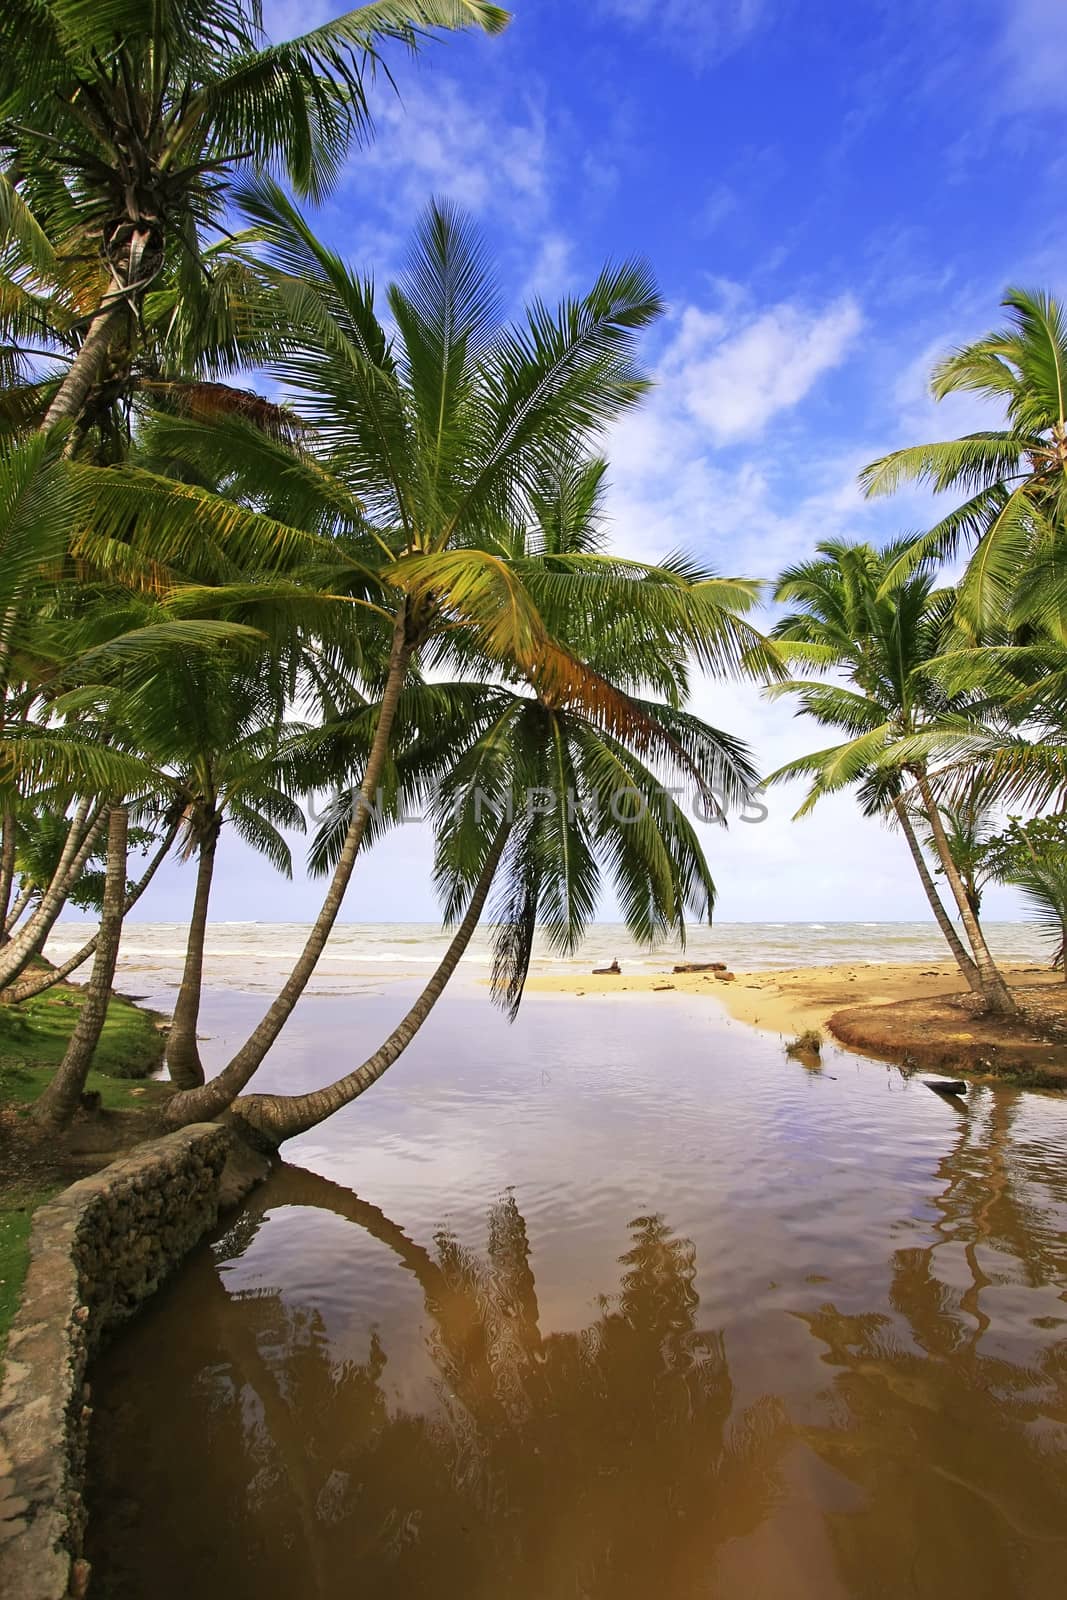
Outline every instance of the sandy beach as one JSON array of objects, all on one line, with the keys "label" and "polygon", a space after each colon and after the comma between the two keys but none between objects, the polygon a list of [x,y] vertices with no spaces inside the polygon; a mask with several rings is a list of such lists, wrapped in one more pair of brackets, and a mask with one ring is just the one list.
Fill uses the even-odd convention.
[{"label": "sandy beach", "polygon": [[[713,973],[673,973],[668,966],[659,974],[621,972],[621,976],[565,974],[530,977],[528,992],[576,995],[643,993],[668,1002],[671,995],[701,995],[720,1004],[737,1020],[779,1035],[794,1036],[812,1028],[826,1030],[830,1017],[843,1009],[905,1001],[920,1001],[960,993],[965,987],[954,963],[875,964],[845,963],[737,973],[732,981],[722,981]],[[1064,987],[1061,975],[1043,967],[1008,963],[1003,968],[1013,982],[1035,987],[1050,984]]]}]

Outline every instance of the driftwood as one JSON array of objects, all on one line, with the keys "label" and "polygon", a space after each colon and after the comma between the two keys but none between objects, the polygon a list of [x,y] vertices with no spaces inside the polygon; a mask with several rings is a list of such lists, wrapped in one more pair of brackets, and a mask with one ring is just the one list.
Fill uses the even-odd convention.
[{"label": "driftwood", "polygon": [[673,972],[676,974],[706,972],[724,972],[728,969],[725,962],[709,962],[707,963],[688,963],[678,964],[673,967]]},{"label": "driftwood", "polygon": [[617,959],[614,959],[610,966],[600,969],[592,969],[592,975],[621,975],[621,969],[618,963]]},{"label": "driftwood", "polygon": [[966,1083],[959,1080],[923,1080],[926,1086],[935,1092],[945,1095],[962,1095],[966,1093]]}]

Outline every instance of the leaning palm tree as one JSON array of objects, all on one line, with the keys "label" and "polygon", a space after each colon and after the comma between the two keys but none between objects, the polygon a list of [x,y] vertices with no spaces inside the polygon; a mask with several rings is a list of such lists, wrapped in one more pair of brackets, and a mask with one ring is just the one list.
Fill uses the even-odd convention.
[{"label": "leaning palm tree", "polygon": [[[67,844],[59,853],[56,871],[0,953],[0,988],[16,982],[47,936],[106,826],[106,797],[139,789],[145,774],[136,752],[119,749],[99,726],[93,731],[70,697],[75,683],[93,703],[93,685],[113,688],[119,673],[125,685],[158,679],[162,651],[170,661],[229,643],[307,632],[309,614],[324,618],[322,594],[337,571],[333,548],[319,537],[265,518],[244,518],[218,497],[140,467],[112,471],[69,458],[61,438],[23,433],[0,440],[0,812],[3,835],[0,863],[6,918],[19,813],[44,804],[70,819]],[[344,607],[355,604],[350,561],[341,570]],[[311,584],[302,578],[309,565],[315,568]]]},{"label": "leaning palm tree", "polygon": [[[548,557],[524,547],[547,465],[583,453],[589,440],[642,395],[646,384],[632,362],[634,336],[660,312],[656,290],[639,262],[605,270],[587,295],[550,311],[538,302],[516,328],[501,323],[484,254],[468,226],[448,207],[433,207],[418,235],[405,278],[388,292],[392,330],[379,315],[373,288],[320,243],[276,186],[266,181],[244,188],[244,202],[264,238],[277,291],[293,322],[291,350],[275,367],[309,426],[303,451],[230,419],[208,430],[177,416],[165,424],[172,451],[254,501],[246,518],[286,522],[332,540],[340,558],[348,551],[360,583],[377,585],[357,599],[366,623],[369,657],[383,663],[374,693],[374,730],[323,906],[288,981],[255,1030],[218,1078],[171,1103],[175,1118],[218,1114],[243,1090],[303,993],[336,919],[389,764],[401,697],[421,665],[455,665],[477,676],[514,672],[546,703],[588,714],[608,733],[634,727],[635,711],[627,695],[582,655],[590,619],[602,618],[621,658],[627,641],[642,630],[650,651],[661,641],[669,663],[687,647],[703,662],[739,661],[759,637],[737,615],[753,602],[754,586],[715,578],[676,562],[656,568],[593,551]],[[649,718],[638,737],[650,749],[658,734]]]},{"label": "leaning palm tree", "polygon": [[930,388],[937,399],[956,393],[975,393],[1006,412],[1006,426],[981,430],[958,439],[905,447],[871,463],[860,476],[868,495],[888,494],[911,480],[926,483],[939,493],[962,492],[965,498],[901,555],[906,564],[931,556],[953,556],[962,547],[975,551],[957,592],[960,617],[976,632],[1001,621],[1006,611],[1043,594],[1044,580],[1039,572],[1062,551],[1061,531],[1067,509],[1067,323],[1062,306],[1049,294],[1013,289],[1003,299],[1009,313],[1007,326],[949,354],[934,367]]},{"label": "leaning palm tree", "polygon": [[[124,920],[149,887],[162,863],[173,847],[181,825],[181,810],[173,806],[169,814],[153,817],[151,827],[142,827],[142,848],[148,851],[148,858],[139,877],[128,885],[121,912]],[[43,965],[41,970],[25,976],[17,983],[3,991],[3,1003],[19,1004],[64,981],[96,953],[102,929],[98,929],[70,955],[54,965]],[[94,895],[94,906],[102,911],[102,894],[98,902]],[[106,855],[105,851],[105,883],[106,879]],[[76,887],[69,898],[74,898]]]},{"label": "leaning palm tree", "polygon": [[[995,792],[987,776],[977,771],[964,781],[958,794],[939,795],[936,800],[951,857],[960,875],[968,902],[975,918],[980,918],[983,890],[990,875],[986,865],[986,850],[993,836],[996,813]],[[937,848],[930,819],[925,817],[926,847],[936,855]]]},{"label": "leaning palm tree", "polygon": [[118,801],[108,808],[106,871],[100,931],[90,979],[85,991],[82,1007],[62,1060],[32,1109],[33,1120],[41,1127],[57,1130],[71,1120],[80,1100],[96,1048],[105,1023],[118,954],[126,894],[128,808]]},{"label": "leaning palm tree", "polygon": [[[884,813],[890,805],[906,837],[934,915],[966,979],[992,1012],[1011,1014],[1018,1009],[993,959],[954,857],[929,772],[929,756],[948,752],[971,739],[976,729],[965,698],[951,698],[930,668],[941,649],[956,605],[953,590],[935,588],[928,566],[912,567],[909,576],[890,582],[888,575],[906,565],[907,547],[899,542],[879,549],[827,540],[818,546],[818,556],[781,574],[775,597],[797,608],[779,621],[771,633],[788,665],[811,672],[770,686],[771,696],[796,695],[802,713],[846,732],[845,742],[785,764],[769,781],[808,777],[812,786],[797,815],[807,814],[822,796],[858,784],[868,814]],[[945,911],[924,859],[908,807],[918,801],[935,851],[971,946],[969,955]]]},{"label": "leaning palm tree", "polygon": [[284,697],[262,658],[251,666],[222,652],[209,661],[189,654],[127,704],[137,746],[158,753],[170,776],[171,805],[181,818],[181,852],[184,859],[196,858],[196,880],[182,976],[167,1040],[166,1059],[172,1081],[183,1089],[204,1081],[197,1042],[207,924],[218,843],[224,826],[265,856],[279,872],[292,876],[291,850],[280,828],[303,831],[304,817],[287,785],[287,743],[293,733],[283,723]]},{"label": "leaning palm tree", "polygon": [[[40,255],[40,234],[57,248],[93,253],[99,265],[98,288],[83,318],[80,344],[47,409],[45,425],[77,420],[100,380],[121,374],[135,341],[144,300],[168,267],[177,273],[183,302],[205,304],[211,289],[202,253],[207,234],[223,232],[227,180],[240,168],[283,169],[299,192],[320,199],[338,178],[348,148],[371,131],[367,87],[376,70],[388,75],[380,52],[393,41],[414,49],[430,30],[476,27],[495,33],[505,25],[508,13],[481,0],[374,0],[285,43],[266,43],[260,0],[113,0],[101,7],[74,0],[6,0],[0,19],[0,138],[20,206],[12,206],[7,184],[5,211]],[[26,222],[27,211],[38,222],[38,234]]]},{"label": "leaning palm tree", "polygon": [[[434,779],[433,809],[437,831],[436,878],[455,932],[437,969],[403,1018],[373,1055],[326,1088],[298,1096],[245,1095],[232,1102],[231,1115],[275,1145],[313,1127],[364,1093],[394,1064],[426,1021],[469,945],[488,901],[494,930],[493,995],[513,1018],[519,1009],[537,930],[555,952],[572,954],[583,938],[606,873],[632,937],[644,945],[672,935],[684,941],[688,913],[710,922],[715,896],[714,882],[696,833],[667,783],[714,795],[720,807],[739,805],[754,791],[758,776],[742,744],[671,705],[633,698],[632,727],[608,732],[591,716],[504,688],[484,688],[476,714],[486,729],[465,748],[457,747],[458,720],[446,714],[450,686],[431,685],[428,702],[437,707],[437,728],[408,759],[424,785]],[[655,727],[655,768],[645,761],[650,723]],[[319,856],[329,859],[329,817]]]}]

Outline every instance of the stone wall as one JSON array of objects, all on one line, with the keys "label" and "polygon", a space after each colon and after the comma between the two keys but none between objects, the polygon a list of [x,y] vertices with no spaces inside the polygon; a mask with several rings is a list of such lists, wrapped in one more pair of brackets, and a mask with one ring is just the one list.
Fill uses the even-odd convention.
[{"label": "stone wall", "polygon": [[219,1212],[220,1181],[231,1141],[224,1127],[200,1123],[147,1144],[98,1173],[75,1184],[35,1212],[30,1239],[30,1262],[20,1307],[10,1331],[0,1403],[0,1593],[4,1600],[54,1600],[85,1594],[90,1572],[81,1555],[85,1516],[82,1499],[86,1436],[90,1410],[85,1366],[104,1338],[135,1311],[215,1223]]}]

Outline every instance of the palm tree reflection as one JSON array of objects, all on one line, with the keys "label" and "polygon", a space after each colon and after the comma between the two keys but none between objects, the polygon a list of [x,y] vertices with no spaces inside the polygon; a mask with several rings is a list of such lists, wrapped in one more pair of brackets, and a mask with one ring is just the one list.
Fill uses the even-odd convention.
[{"label": "palm tree reflection", "polygon": [[1021,1097],[1006,1091],[973,1094],[955,1141],[940,1164],[934,1243],[893,1252],[887,1311],[846,1314],[831,1303],[799,1316],[824,1348],[823,1359],[835,1372],[828,1408],[833,1424],[803,1429],[804,1438],[826,1463],[864,1492],[827,1518],[839,1572],[850,1595],[989,1593],[1008,1598],[1067,1592],[1067,1343],[1064,1176],[1045,1151],[1011,1136]]},{"label": "palm tree reflection", "polygon": [[[278,1288],[232,1291],[205,1250],[103,1359],[102,1391],[120,1399],[93,1427],[95,1502],[90,1528],[108,1595],[209,1600],[254,1593],[266,1600],[443,1596],[527,1600],[699,1600],[751,1591],[784,1600],[813,1596],[984,1595],[1011,1597],[1067,1591],[1067,1349],[1063,1342],[1065,1177],[1039,1121],[1029,1142],[1013,1124],[1020,1101],[1003,1094],[973,1096],[936,1176],[934,1215],[904,1220],[922,1242],[891,1253],[888,1291],[819,1304],[799,1279],[792,1317],[767,1312],[756,1367],[784,1397],[739,1405],[722,1334],[699,1327],[695,1246],[654,1214],[634,1218],[614,1289],[578,1331],[545,1330],[523,1214],[510,1194],[490,1208],[484,1255],[444,1231],[428,1247],[351,1191],[294,1168],[283,1168],[216,1246],[227,1261],[248,1251],[267,1215],[295,1207],[331,1213],[381,1244],[418,1288],[428,1380],[410,1397],[410,1310],[397,1318],[394,1292],[359,1362],[339,1357],[338,1329]],[[316,1227],[316,1264],[337,1250],[325,1225]],[[818,1348],[826,1381],[812,1383],[812,1349]]]},{"label": "palm tree reflection", "polygon": [[[698,1593],[718,1545],[755,1527],[775,1502],[785,1429],[779,1405],[767,1400],[736,1415],[723,1336],[696,1328],[695,1248],[654,1215],[634,1219],[616,1293],[602,1299],[601,1315],[580,1331],[542,1335],[525,1221],[511,1195],[490,1208],[485,1260],[445,1232],[422,1250],[382,1213],[339,1187],[290,1167],[217,1247],[227,1258],[248,1245],[267,1206],[312,1204],[339,1214],[390,1246],[419,1282],[425,1306],[437,1404],[416,1414],[386,1397],[387,1351],[376,1336],[363,1363],[335,1361],[318,1313],[292,1309],[274,1292],[216,1296],[220,1354],[207,1379],[213,1423],[229,1435],[239,1414],[249,1520],[274,1529],[275,1542],[298,1551],[304,1593],[339,1594],[341,1572],[359,1573],[368,1595],[439,1593],[536,1596],[644,1596],[661,1583],[672,1593]],[[258,1592],[274,1594],[279,1565],[274,1558]]]}]

